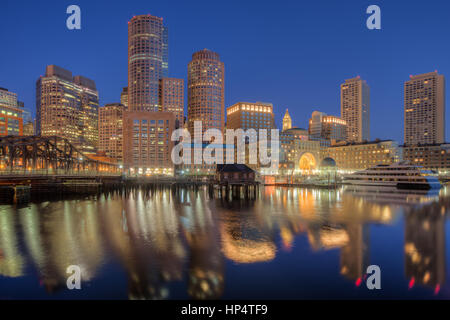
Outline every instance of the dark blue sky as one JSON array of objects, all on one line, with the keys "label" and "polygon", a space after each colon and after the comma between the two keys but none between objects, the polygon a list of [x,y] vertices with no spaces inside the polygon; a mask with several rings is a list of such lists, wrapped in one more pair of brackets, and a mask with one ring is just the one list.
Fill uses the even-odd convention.
[{"label": "dark blue sky", "polygon": [[[411,75],[437,70],[450,78],[449,1],[443,0],[414,1],[410,0],[380,1],[366,0],[264,1],[234,0],[218,1],[208,0],[151,1],[129,0],[125,1],[75,0],[40,1],[0,0],[0,85],[18,93],[28,109],[35,113],[35,81],[44,73],[46,64],[55,64],[95,80],[99,91],[101,104],[119,101],[122,87],[127,85],[127,21],[134,15],[149,13],[163,17],[169,29],[169,67],[171,76],[187,78],[187,65],[193,52],[205,48],[219,52],[226,68],[226,107],[238,101],[266,101],[274,104],[278,127],[284,112],[288,107],[295,126],[305,127],[313,110],[340,115],[339,85],[345,79],[359,75],[368,82],[371,89],[371,138],[392,138],[403,143],[403,83]],[[82,13],[82,31],[71,31],[66,28],[66,7],[72,4],[80,5]],[[372,4],[380,5],[382,12],[382,30],[367,30],[365,9]]]}]

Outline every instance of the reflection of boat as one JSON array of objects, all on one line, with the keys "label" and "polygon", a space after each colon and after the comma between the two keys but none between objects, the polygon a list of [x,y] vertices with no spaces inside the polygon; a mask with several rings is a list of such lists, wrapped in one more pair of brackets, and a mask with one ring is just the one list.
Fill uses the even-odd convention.
[{"label": "reflection of boat", "polygon": [[423,190],[417,190],[399,189],[394,186],[388,187],[384,186],[369,186],[347,185],[344,190],[345,193],[349,193],[353,196],[360,197],[370,201],[404,205],[428,204],[437,201],[439,198],[439,189]]},{"label": "reflection of boat", "polygon": [[382,164],[344,176],[344,183],[352,185],[363,186],[368,186],[395,187],[399,189],[416,189],[420,190],[439,189],[441,186],[436,174],[432,171],[428,170],[424,170],[420,167],[402,163],[397,163],[389,165],[384,165]]}]

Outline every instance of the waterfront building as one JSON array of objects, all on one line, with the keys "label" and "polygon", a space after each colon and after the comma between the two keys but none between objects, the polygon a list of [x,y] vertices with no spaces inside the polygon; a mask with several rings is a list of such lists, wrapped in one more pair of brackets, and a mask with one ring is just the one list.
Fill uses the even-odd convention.
[{"label": "waterfront building", "polygon": [[49,65],[46,69],[46,74],[38,79],[36,87],[37,134],[44,136],[57,136],[65,138],[82,152],[87,153],[96,153],[98,145],[98,114],[99,98],[95,83],[94,81],[82,76],[77,76],[73,77],[71,72],[55,65]]},{"label": "waterfront building", "polygon": [[135,175],[173,175],[173,165],[171,157],[171,151],[173,147],[173,143],[171,139],[171,134],[175,127],[175,114],[168,112],[158,112],[133,111],[124,113],[124,141],[131,141],[131,148],[124,149],[123,157],[125,167],[129,169],[130,174]]},{"label": "waterfront building", "polygon": [[23,135],[23,111],[24,113],[23,103],[20,103],[17,99],[17,93],[11,92],[4,88],[0,88],[0,136],[15,135]]},{"label": "waterfront building", "polygon": [[194,53],[191,60],[188,65],[188,129],[193,137],[194,131],[194,121],[202,121],[202,133],[211,128],[218,129],[223,132],[225,120],[224,111],[224,64],[220,59],[219,54],[206,49]]},{"label": "waterfront building", "polygon": [[288,109],[286,109],[286,111],[282,121],[282,131],[288,130],[292,128],[292,120],[288,111]]},{"label": "waterfront building", "polygon": [[402,147],[403,155],[403,160],[407,161],[411,164],[421,166],[427,169],[434,170],[438,172],[442,175],[448,176],[450,173],[450,144],[447,143],[443,144],[421,145],[406,145]]},{"label": "waterfront building", "polygon": [[217,180],[220,183],[238,183],[242,184],[249,183],[253,184],[256,180],[256,172],[246,165],[244,164],[223,164],[217,166]]},{"label": "waterfront building", "polygon": [[308,130],[301,128],[293,128],[283,131],[280,135],[280,144],[281,148],[280,156],[280,167],[285,174],[300,173],[301,171],[305,172],[307,171],[311,172],[317,169],[320,162],[321,154],[321,146],[319,141],[308,140]]},{"label": "waterfront building", "polygon": [[365,169],[380,164],[391,164],[402,160],[401,151],[397,143],[392,140],[374,140],[376,141],[357,143],[337,143],[324,150],[324,156],[329,157],[335,160],[339,170],[352,171]]},{"label": "waterfront building", "polygon": [[123,160],[123,117],[125,110],[125,106],[119,103],[111,103],[99,108],[99,152],[105,153],[105,156],[120,162]]},{"label": "waterfront building", "polygon": [[365,80],[362,80],[359,76],[355,78],[345,80],[345,83],[341,84],[341,118],[347,123],[347,141],[352,142],[370,141],[370,89]]},{"label": "waterfront building", "polygon": [[444,143],[445,139],[445,79],[443,75],[440,75],[436,72],[423,74],[414,76],[410,76],[410,80],[405,82],[404,89],[404,137],[405,145],[432,144],[437,144]]},{"label": "waterfront building", "polygon": [[159,96],[160,102],[160,111],[167,112],[171,112],[175,114],[176,122],[176,128],[183,127],[184,123],[184,80],[175,78],[164,78],[160,80]]},{"label": "waterfront building", "polygon": [[279,159],[283,161],[288,161],[290,162],[297,158],[298,151],[296,147],[299,141],[308,141],[308,130],[301,128],[292,128],[283,131],[280,134],[281,158]]}]

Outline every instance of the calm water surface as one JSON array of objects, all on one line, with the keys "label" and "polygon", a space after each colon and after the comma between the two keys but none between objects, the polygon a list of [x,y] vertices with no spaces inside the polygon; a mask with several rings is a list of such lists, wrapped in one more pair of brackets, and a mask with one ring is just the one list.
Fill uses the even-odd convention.
[{"label": "calm water surface", "polygon": [[[322,190],[264,187],[256,200],[228,202],[220,199],[210,199],[206,191],[182,190],[178,195],[166,190],[150,196],[139,190],[126,197],[115,194],[83,199],[32,203],[25,207],[0,205],[0,299],[197,299],[220,298],[226,299],[407,298],[450,299],[449,260],[449,231],[450,189],[445,188],[435,193],[399,193],[380,190]],[[381,290],[368,290],[365,284],[366,269],[371,263],[381,267]],[[82,270],[82,290],[68,290],[66,286],[68,265],[79,265]]]}]

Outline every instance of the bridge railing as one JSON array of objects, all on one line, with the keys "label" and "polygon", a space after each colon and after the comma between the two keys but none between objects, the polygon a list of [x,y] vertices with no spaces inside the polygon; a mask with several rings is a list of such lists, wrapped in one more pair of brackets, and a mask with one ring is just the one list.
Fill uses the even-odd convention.
[{"label": "bridge railing", "polygon": [[75,170],[69,170],[69,171],[62,169],[45,169],[31,170],[15,169],[11,170],[7,169],[0,169],[0,176],[24,176],[24,177],[28,176],[32,177],[33,176],[120,176],[122,172],[114,172],[91,170],[83,170],[79,171]]}]

